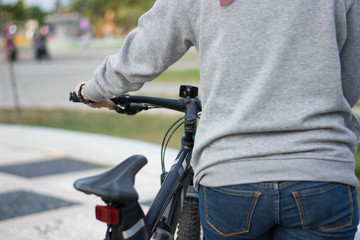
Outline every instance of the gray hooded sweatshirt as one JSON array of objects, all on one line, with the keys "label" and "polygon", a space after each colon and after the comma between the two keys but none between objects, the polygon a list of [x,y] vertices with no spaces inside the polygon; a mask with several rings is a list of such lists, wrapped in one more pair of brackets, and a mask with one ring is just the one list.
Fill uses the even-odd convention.
[{"label": "gray hooded sweatshirt", "polygon": [[199,55],[201,97],[203,109],[196,136],[192,162],[195,175],[195,183],[211,187],[268,181],[333,181],[357,186],[358,182],[354,172],[354,153],[360,137],[360,124],[352,113],[352,108],[360,98],[360,0],[234,0],[228,5],[220,7],[219,0],[158,0],[151,9],[140,18],[138,27],[128,35],[123,45],[117,54],[107,57],[84,88],[85,95],[95,101],[140,89],[144,83],[154,79],[185,54],[191,46],[195,46]]}]

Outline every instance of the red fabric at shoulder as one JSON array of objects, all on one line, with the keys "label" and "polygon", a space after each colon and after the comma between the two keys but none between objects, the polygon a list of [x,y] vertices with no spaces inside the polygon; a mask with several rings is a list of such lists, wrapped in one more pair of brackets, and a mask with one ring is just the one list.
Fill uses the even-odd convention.
[{"label": "red fabric at shoulder", "polygon": [[231,0],[220,0],[220,4],[222,8],[223,7],[231,3],[233,1]]}]

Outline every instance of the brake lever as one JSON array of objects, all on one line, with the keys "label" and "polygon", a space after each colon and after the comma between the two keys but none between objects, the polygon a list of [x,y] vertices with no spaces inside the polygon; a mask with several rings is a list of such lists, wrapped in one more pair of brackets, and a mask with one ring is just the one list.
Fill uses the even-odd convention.
[{"label": "brake lever", "polygon": [[144,110],[148,110],[149,108],[150,107],[146,104],[142,103],[128,103],[118,106],[117,104],[114,108],[114,109],[117,113],[129,115],[134,115]]},{"label": "brake lever", "polygon": [[115,105],[114,108],[115,111],[120,114],[125,114],[125,110],[120,107],[121,106]]}]

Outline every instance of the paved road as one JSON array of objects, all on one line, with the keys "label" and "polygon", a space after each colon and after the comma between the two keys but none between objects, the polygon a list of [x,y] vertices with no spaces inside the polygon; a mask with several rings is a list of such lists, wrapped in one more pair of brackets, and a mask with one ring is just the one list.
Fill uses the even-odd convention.
[{"label": "paved road", "polygon": [[[117,50],[85,50],[87,51],[67,52],[62,52],[54,53],[51,61],[36,61],[31,58],[31,54],[26,51],[20,56],[20,60],[13,65],[15,74],[20,104],[23,107],[47,107],[51,108],[56,107],[76,108],[77,106],[73,104],[69,104],[67,100],[69,92],[80,81],[85,81],[91,78],[96,67],[101,64],[106,55],[114,53]],[[0,56],[0,107],[14,107],[14,95],[13,91],[9,64],[4,60],[4,56]],[[170,84],[157,83],[156,80],[145,85],[143,89],[138,93],[150,94],[158,92],[166,93],[178,95],[179,84]],[[198,64],[195,51],[191,51],[187,55],[172,67],[173,69],[190,68],[197,68]]]}]

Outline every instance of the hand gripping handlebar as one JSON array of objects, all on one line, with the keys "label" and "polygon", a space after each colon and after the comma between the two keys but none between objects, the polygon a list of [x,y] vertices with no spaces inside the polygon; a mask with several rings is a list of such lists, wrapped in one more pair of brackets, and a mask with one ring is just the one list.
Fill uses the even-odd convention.
[{"label": "hand gripping handlebar", "polygon": [[[180,86],[180,95],[182,98],[178,99],[160,98],[156,97],[140,96],[134,96],[126,94],[121,95],[117,97],[111,99],[117,106],[115,108],[116,112],[124,114],[133,115],[143,110],[147,110],[153,108],[164,108],[171,109],[176,111],[185,112],[188,104],[191,98],[196,101],[199,111],[201,111],[201,104],[200,100],[196,98],[197,92],[197,88],[190,86]],[[77,96],[75,92],[70,92],[69,101],[76,102],[80,102],[80,100]],[[186,91],[188,91],[190,95],[186,95]]]}]

